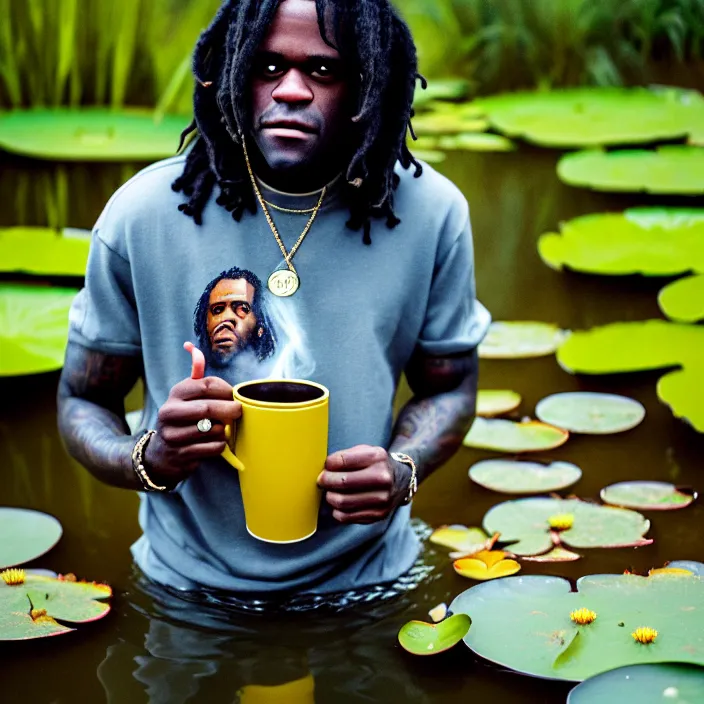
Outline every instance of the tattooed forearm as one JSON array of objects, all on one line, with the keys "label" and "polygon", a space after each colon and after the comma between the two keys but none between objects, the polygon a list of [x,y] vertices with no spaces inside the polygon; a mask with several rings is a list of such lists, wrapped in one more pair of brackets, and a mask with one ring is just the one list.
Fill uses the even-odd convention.
[{"label": "tattooed forearm", "polygon": [[58,391],[58,418],[59,430],[71,455],[92,472],[98,479],[115,486],[140,490],[140,484],[132,469],[131,454],[136,438],[130,435],[124,416],[124,398],[143,372],[141,358],[108,355],[90,350],[74,343],[69,343]]},{"label": "tattooed forearm", "polygon": [[414,356],[406,372],[407,377],[415,396],[402,410],[396,423],[391,450],[407,453],[416,460],[420,481],[450,458],[458,449],[474,418],[477,388],[477,356],[475,352],[468,355],[452,357],[430,357]]}]

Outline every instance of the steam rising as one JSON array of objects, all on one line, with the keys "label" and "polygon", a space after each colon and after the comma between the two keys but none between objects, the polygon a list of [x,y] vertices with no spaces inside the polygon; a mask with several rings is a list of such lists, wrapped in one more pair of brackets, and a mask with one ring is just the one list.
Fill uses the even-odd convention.
[{"label": "steam rising", "polygon": [[267,300],[267,311],[276,334],[276,351],[273,358],[266,363],[267,370],[260,369],[261,377],[285,379],[310,379],[315,371],[315,362],[309,350],[295,307],[290,300],[271,296]]}]

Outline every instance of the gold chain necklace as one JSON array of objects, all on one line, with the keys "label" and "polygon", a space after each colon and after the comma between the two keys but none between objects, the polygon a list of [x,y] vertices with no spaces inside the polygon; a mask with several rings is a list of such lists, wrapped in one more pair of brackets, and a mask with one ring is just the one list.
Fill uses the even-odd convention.
[{"label": "gold chain necklace", "polygon": [[269,201],[264,200],[264,202],[268,207],[278,211],[290,214],[306,214],[314,212],[315,207],[304,209],[289,209],[275,204]]},{"label": "gold chain necklace", "polygon": [[327,186],[323,187],[320,197],[316,205],[312,210],[312,214],[298,239],[291,249],[287,251],[269,212],[256,181],[249,159],[245,139],[242,135],[243,150],[248,171],[256,197],[262,209],[268,224],[284,257],[287,269],[278,269],[271,274],[267,283],[269,290],[274,294],[281,297],[287,297],[293,295],[298,289],[300,285],[300,279],[292,262],[293,258],[309,231],[318,213],[327,192]]}]

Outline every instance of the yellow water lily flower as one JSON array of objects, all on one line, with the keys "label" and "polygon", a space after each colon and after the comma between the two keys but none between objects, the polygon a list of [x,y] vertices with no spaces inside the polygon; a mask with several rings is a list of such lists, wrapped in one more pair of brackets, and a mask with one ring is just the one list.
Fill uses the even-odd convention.
[{"label": "yellow water lily flower", "polygon": [[520,564],[512,559],[506,559],[507,553],[499,551],[482,550],[470,556],[456,560],[453,564],[455,571],[463,577],[483,581],[508,576],[517,573],[521,568]]},{"label": "yellow water lily flower", "polygon": [[25,582],[25,573],[23,569],[10,568],[0,573],[0,577],[6,584],[10,586],[14,586],[22,584]]},{"label": "yellow water lily flower", "polygon": [[569,530],[573,526],[574,520],[574,514],[557,514],[559,515],[554,515],[548,518],[548,522],[551,529],[559,531]]},{"label": "yellow water lily flower", "polygon": [[591,623],[596,619],[597,615],[594,611],[586,608],[580,608],[570,613],[570,617],[572,621],[579,625],[587,625]]},{"label": "yellow water lily flower", "polygon": [[649,570],[648,576],[651,576],[660,574],[685,575],[691,575],[695,574],[691,571],[683,568],[675,568],[666,567],[662,568],[657,568]]},{"label": "yellow water lily flower", "polygon": [[635,641],[644,644],[649,644],[654,642],[658,635],[658,631],[650,627],[639,627],[631,634]]}]

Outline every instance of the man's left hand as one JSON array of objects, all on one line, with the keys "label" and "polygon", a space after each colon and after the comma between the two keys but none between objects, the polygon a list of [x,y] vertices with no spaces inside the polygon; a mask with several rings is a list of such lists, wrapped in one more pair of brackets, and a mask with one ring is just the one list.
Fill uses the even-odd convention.
[{"label": "man's left hand", "polygon": [[327,458],[324,470],[318,478],[318,486],[326,492],[326,501],[333,509],[333,517],[341,523],[373,523],[387,518],[392,511],[403,503],[408,493],[411,471],[410,467],[392,459],[384,448],[365,445],[359,445],[352,448],[333,453]]}]

